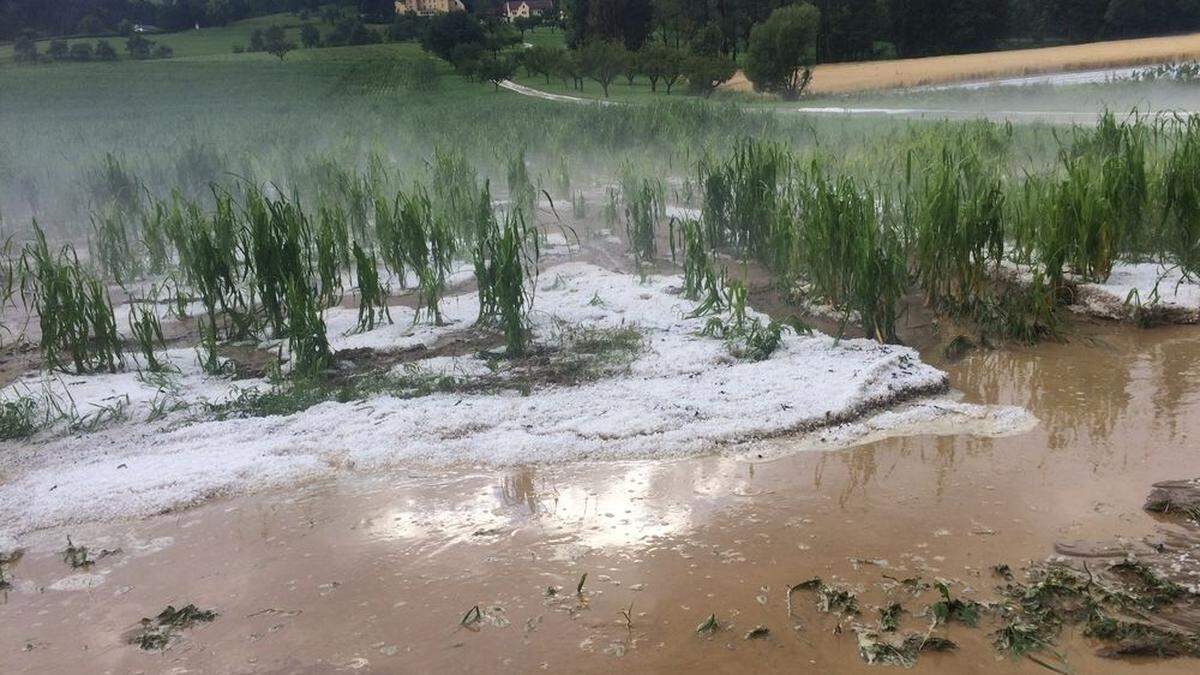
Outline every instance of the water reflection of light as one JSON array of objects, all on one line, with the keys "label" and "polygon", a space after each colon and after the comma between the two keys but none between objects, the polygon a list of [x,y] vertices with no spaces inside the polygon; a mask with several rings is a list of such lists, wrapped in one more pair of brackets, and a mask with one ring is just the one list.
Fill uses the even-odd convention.
[{"label": "water reflection of light", "polygon": [[363,525],[373,538],[409,542],[425,550],[461,542],[487,544],[526,528],[556,535],[576,546],[591,548],[637,547],[688,533],[702,521],[707,511],[726,503],[728,498],[747,494],[753,481],[750,465],[731,458],[712,458],[701,462],[649,461],[570,467],[527,466],[505,472],[498,478],[465,477],[455,484],[438,486],[436,495],[405,495]]}]

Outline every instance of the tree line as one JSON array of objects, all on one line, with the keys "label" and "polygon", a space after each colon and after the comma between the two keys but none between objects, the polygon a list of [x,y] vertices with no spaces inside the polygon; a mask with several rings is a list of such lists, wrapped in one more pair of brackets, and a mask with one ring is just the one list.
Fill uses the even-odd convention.
[{"label": "tree line", "polygon": [[[1200,30],[1200,0],[808,0],[819,12],[816,59],[827,62],[984,51],[999,48],[1132,37]],[[575,47],[593,39],[617,40],[633,51],[651,39],[679,47],[698,40],[718,41],[723,54],[736,56],[749,45],[751,31],[781,7],[800,4],[801,0],[560,0],[567,16],[565,24],[569,44]]]},{"label": "tree line", "polygon": [[[820,14],[816,52],[818,62],[918,56],[1195,31],[1200,29],[1200,0],[810,0]],[[368,22],[391,23],[394,13],[393,0],[39,0],[0,0],[0,40],[14,40],[20,36],[97,36],[119,33],[122,24],[150,24],[169,31],[216,25],[255,16],[281,12],[321,12],[330,7]],[[633,52],[652,40],[680,49],[699,42],[718,44],[721,55],[736,57],[749,46],[751,30],[782,6],[799,4],[799,0],[556,0],[555,18],[561,13],[570,47],[597,40],[619,42]],[[465,0],[476,15],[491,12],[501,0]]]}]

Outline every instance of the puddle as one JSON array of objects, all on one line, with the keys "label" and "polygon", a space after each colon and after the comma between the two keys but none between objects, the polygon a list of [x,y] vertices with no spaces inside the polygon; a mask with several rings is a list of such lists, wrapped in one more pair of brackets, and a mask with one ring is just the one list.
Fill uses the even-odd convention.
[{"label": "puddle", "polygon": [[[1148,330],[1086,325],[1067,343],[998,351],[976,350],[950,365],[925,357],[946,370],[963,403],[1025,407],[1039,422],[1021,433],[994,437],[915,427],[902,437],[881,437],[847,450],[696,458],[664,461],[400,471],[372,478],[340,476],[284,491],[213,501],[198,508],[139,521],[81,526],[36,533],[23,540],[24,558],[4,571],[12,584],[0,609],[0,672],[125,672],[171,668],[208,672],[610,672],[616,667],[641,672],[807,670],[814,672],[872,672],[860,650],[880,660],[912,658],[923,672],[1048,672],[1034,661],[998,655],[990,633],[951,619],[934,634],[958,647],[911,637],[925,635],[930,618],[922,613],[941,597],[933,582],[944,579],[952,602],[946,610],[1002,600],[1003,573],[1024,581],[1031,561],[1084,550],[1071,542],[1140,542],[1170,520],[1142,510],[1154,483],[1200,477],[1200,336],[1187,327]],[[144,652],[121,637],[143,617],[187,605],[219,609],[220,619],[192,629],[163,652]],[[1195,672],[1195,660],[1110,661],[1097,655],[1098,644],[1068,627],[1056,647],[1073,672]],[[818,576],[826,587],[854,594],[861,631],[837,612],[821,612],[816,592],[789,589]],[[125,550],[74,574],[61,559],[67,534],[78,547]],[[61,579],[102,576],[103,584],[42,593]],[[717,626],[696,634],[711,616]]]}]

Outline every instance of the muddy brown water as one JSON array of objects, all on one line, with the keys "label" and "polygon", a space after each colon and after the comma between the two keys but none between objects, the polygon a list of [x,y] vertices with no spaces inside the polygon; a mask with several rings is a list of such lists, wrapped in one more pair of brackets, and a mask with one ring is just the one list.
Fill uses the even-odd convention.
[{"label": "muddy brown water", "polygon": [[[612,672],[866,671],[850,623],[816,611],[813,595],[798,591],[787,616],[786,587],[817,575],[858,589],[865,623],[873,621],[876,606],[894,597],[906,606],[905,629],[925,631],[922,608],[934,599],[883,591],[884,576],[950,579],[956,592],[982,600],[996,597],[990,566],[1004,561],[1015,569],[1053,554],[1056,542],[1138,539],[1165,525],[1141,509],[1153,481],[1200,476],[1200,335],[1195,328],[1136,329],[1085,325],[1067,343],[975,353],[945,367],[968,401],[1025,405],[1043,422],[1032,432],[999,440],[962,436],[895,438],[843,451],[790,453],[768,461],[726,455],[682,460],[489,468],[426,469],[385,476],[343,475],[287,490],[210,501],[196,508],[134,522],[98,524],[39,532],[24,539],[25,556],[7,571],[13,585],[0,603],[0,673]],[[997,656],[985,630],[954,625],[938,632],[960,643],[957,653],[921,655],[917,672],[1049,672],[1032,662]],[[166,652],[143,652],[122,638],[145,616],[190,603],[221,613],[215,621],[182,631]],[[1106,661],[1094,655],[1096,644],[1069,630],[1058,647],[1073,672],[1197,672],[1195,660]],[[72,570],[61,560],[67,537],[94,550],[121,549],[85,570]],[[723,629],[704,639],[695,628],[714,612]],[[743,635],[758,624],[771,629],[767,639],[747,641]],[[483,618],[464,628],[459,620],[477,605]],[[582,599],[574,590],[587,572]]]}]

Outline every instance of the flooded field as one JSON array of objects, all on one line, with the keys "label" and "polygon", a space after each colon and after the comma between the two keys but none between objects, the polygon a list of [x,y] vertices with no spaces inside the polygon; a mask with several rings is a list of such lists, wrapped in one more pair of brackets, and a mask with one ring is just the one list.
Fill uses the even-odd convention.
[{"label": "flooded field", "polygon": [[[929,619],[920,616],[937,592],[914,597],[887,578],[944,579],[967,598],[995,599],[993,566],[1003,563],[1015,570],[1079,542],[1136,541],[1169,527],[1141,510],[1152,482],[1200,475],[1194,443],[1200,430],[1200,341],[1190,327],[1146,331],[1085,325],[1065,343],[977,353],[949,366],[928,353],[970,402],[1024,405],[1042,421],[1031,433],[1000,439],[949,436],[891,439],[839,452],[787,452],[789,440],[772,441],[777,459],[758,460],[756,454],[677,460],[401,472],[396,475],[347,475],[280,492],[213,501],[197,509],[130,522],[43,531],[28,538],[0,612],[0,672],[387,672],[676,671],[687,668],[733,673],[808,666],[818,672],[866,670],[849,620],[818,612],[812,593],[787,589],[817,575],[854,590],[866,622],[894,598],[904,606],[902,625],[924,631]],[[988,629],[953,624],[937,631],[959,645],[955,653],[920,655],[921,672],[1045,671],[1044,665],[996,655]],[[142,617],[190,604],[219,613],[215,620],[179,632],[166,652],[145,652],[127,642]],[[1067,630],[1058,649],[1072,672],[1194,672],[1194,660],[1116,662],[1095,657],[1095,643]],[[62,559],[68,538],[91,549],[95,564],[74,570]],[[709,615],[716,615],[717,629],[696,633]],[[770,632],[745,638],[758,625]]]}]

